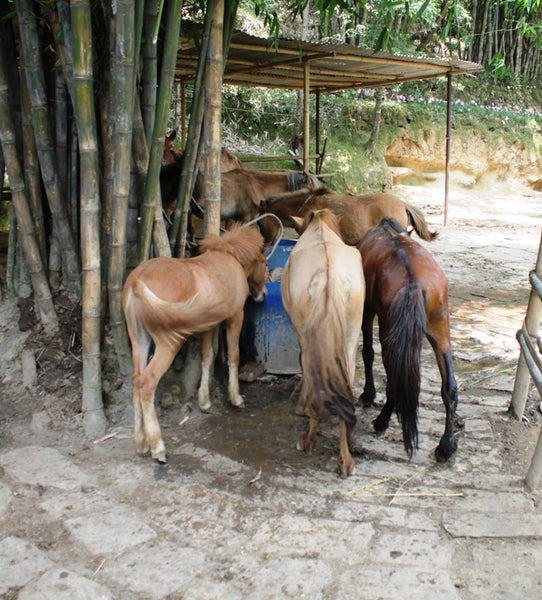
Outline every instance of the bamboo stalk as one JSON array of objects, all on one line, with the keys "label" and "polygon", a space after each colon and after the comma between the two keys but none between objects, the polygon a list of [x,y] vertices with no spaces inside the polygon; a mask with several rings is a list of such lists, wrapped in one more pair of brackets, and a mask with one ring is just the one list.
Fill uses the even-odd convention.
[{"label": "bamboo stalk", "polygon": [[69,192],[70,191],[68,163],[68,119],[67,96],[66,82],[60,70],[54,71],[55,94],[54,98],[55,150],[56,161],[58,172],[58,176],[66,206],[69,216],[75,244],[77,243],[77,212],[74,208]]},{"label": "bamboo stalk", "polygon": [[[141,202],[142,204],[144,199],[149,160],[149,153],[146,140],[146,135],[143,123],[141,109],[138,96],[135,97],[136,107],[134,114],[133,140],[133,154],[138,176],[138,188],[143,190]],[[166,227],[160,202],[156,202],[154,212],[154,224],[152,233],[155,249],[155,256],[171,256],[171,251],[167,234]]]},{"label": "bamboo stalk", "polygon": [[193,93],[187,137],[190,142],[186,146],[177,199],[177,204],[173,216],[173,220],[169,233],[170,245],[175,246],[180,235],[180,241],[173,254],[182,258],[186,242],[186,230],[187,218],[195,173],[199,162],[199,146],[204,109],[202,86],[205,70],[205,64],[211,27],[211,17],[214,0],[208,2],[203,30],[197,69],[195,76]]},{"label": "bamboo stalk", "polygon": [[62,262],[60,252],[60,248],[57,235],[54,229],[49,238],[49,252],[47,264],[48,264],[48,276],[49,286],[52,292],[55,293],[60,289],[62,274]]},{"label": "bamboo stalk", "polygon": [[205,114],[203,134],[204,142],[204,235],[214,234],[218,235],[220,231],[221,172],[220,164],[221,156],[221,137],[220,133],[223,63],[223,36],[224,14],[224,0],[215,0],[212,6],[213,10],[205,80]]},{"label": "bamboo stalk", "polygon": [[21,298],[29,298],[32,294],[32,283],[30,273],[25,259],[21,236],[17,235],[17,294]]},{"label": "bamboo stalk", "polygon": [[[187,138],[192,142],[186,146],[185,158],[181,175],[176,208],[170,233],[170,242],[176,245],[174,254],[179,257],[183,257],[186,244],[187,225],[190,197],[197,168],[203,149],[203,142],[201,134],[205,105],[202,85],[206,70],[206,60],[211,35],[212,17],[215,11],[214,2],[208,2],[207,8],[194,87],[189,125]],[[223,10],[219,9],[223,17],[222,56],[226,56],[229,48],[238,2],[237,0],[222,4]],[[219,77],[221,87],[223,78],[224,61],[222,61]]]},{"label": "bamboo stalk", "polygon": [[101,308],[100,208],[100,192],[99,188],[100,176],[97,131],[95,114],[92,59],[92,32],[90,3],[86,0],[71,0],[74,68],[74,104],[78,135],[81,185],[80,198],[81,242],[81,256],[83,279],[82,312],[83,395],[82,400],[83,423],[86,436],[94,438],[104,434],[106,426],[106,420],[103,408],[101,376],[101,333],[102,329]]},{"label": "bamboo stalk", "polygon": [[42,4],[41,8],[46,14],[50,24],[55,42],[55,50],[59,65],[63,74],[70,96],[73,97],[73,53],[71,41],[70,8],[68,0],[57,0],[52,5]]},{"label": "bamboo stalk", "polygon": [[45,268],[47,268],[47,258],[45,230],[43,213],[41,180],[39,170],[37,151],[32,120],[30,101],[25,78],[21,79],[21,99],[24,165],[24,174],[26,187],[28,192],[37,243],[40,250],[40,257]]},{"label": "bamboo stalk", "polygon": [[159,180],[160,170],[163,154],[163,149],[173,85],[176,61],[178,40],[181,18],[182,0],[171,0],[168,4],[168,10],[166,18],[166,31],[162,64],[151,151],[141,219],[141,237],[139,253],[139,260],[143,261],[149,257],[156,207],[159,202]]},{"label": "bamboo stalk", "polygon": [[141,88],[141,108],[145,129],[148,149],[152,144],[152,137],[154,129],[154,124],[156,108],[156,103],[158,72],[157,43],[153,41],[157,21],[159,12],[159,3],[155,0],[147,0],[145,4],[145,16],[143,26],[143,33],[142,58],[143,62],[142,67]]},{"label": "bamboo stalk", "polygon": [[16,0],[16,4],[21,42],[21,60],[27,81],[32,109],[33,122],[42,178],[46,192],[54,222],[54,226],[58,237],[68,293],[79,300],[81,292],[81,281],[79,264],[72,233],[60,185],[56,164],[53,140],[51,132],[45,82],[41,58],[38,33],[36,21],[32,14],[32,5],[30,0]]},{"label": "bamboo stalk", "polygon": [[131,371],[131,353],[122,308],[122,289],[125,275],[127,214],[130,190],[130,173],[135,86],[134,61],[134,41],[135,37],[134,10],[134,0],[117,0],[114,86],[115,119],[115,170],[108,277],[108,292],[110,319],[117,356],[122,376],[126,377]]},{"label": "bamboo stalk", "polygon": [[8,249],[6,269],[6,288],[8,296],[16,296],[17,293],[15,280],[16,272],[16,260],[17,238],[17,223],[16,212],[12,204],[12,208],[10,212],[10,226],[8,238]]},{"label": "bamboo stalk", "polygon": [[[112,81],[112,74],[108,70],[106,77],[108,81],[106,86],[107,94],[103,101],[101,109],[103,116],[101,120],[102,153],[101,151],[103,178],[102,201],[101,234],[102,243],[101,252],[102,276],[102,314],[104,317],[107,312],[106,304],[107,300],[107,284],[109,277],[108,272],[110,257],[110,251],[115,171],[115,127],[114,122],[115,116],[114,87]],[[113,63],[113,56],[110,61]]]}]

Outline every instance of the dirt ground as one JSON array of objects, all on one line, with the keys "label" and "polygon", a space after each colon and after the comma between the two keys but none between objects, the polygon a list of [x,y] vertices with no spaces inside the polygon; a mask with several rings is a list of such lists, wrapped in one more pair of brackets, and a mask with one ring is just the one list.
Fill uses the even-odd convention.
[{"label": "dirt ground", "polygon": [[[515,181],[485,180],[477,183],[458,173],[453,173],[447,226],[443,228],[443,174],[426,175],[424,185],[397,185],[395,193],[423,210],[432,228],[440,231],[437,241],[423,244],[432,252],[449,279],[454,370],[459,386],[459,454],[475,464],[477,447],[462,443],[462,419],[492,410],[491,424],[504,470],[517,479],[526,475],[542,420],[539,394],[531,387],[523,424],[506,415],[519,351],[515,335],[523,320],[529,295],[528,272],[535,266],[542,225],[542,195]],[[161,387],[162,406],[158,408],[169,459],[168,466],[154,472],[155,479],[170,482],[187,477],[226,491],[234,484],[228,473],[232,460],[245,465],[247,485],[243,494],[250,497],[265,479],[334,472],[338,448],[337,429],[334,423],[322,424],[315,452],[310,457],[295,451],[295,441],[306,426],[304,419],[294,415],[295,400],[292,396],[299,377],[264,375],[254,382],[241,384],[247,407],[236,411],[227,406],[224,381],[215,382],[212,414],[201,415],[193,398],[178,398],[180,388],[172,371]],[[64,330],[57,340],[45,340],[33,318],[32,305],[27,301],[2,301],[0,316],[0,337],[3,349],[0,359],[0,451],[31,444],[39,439],[68,453],[82,468],[103,460],[131,459],[132,412],[128,392],[116,373],[115,364],[106,364],[104,395],[112,438],[102,443],[100,456],[87,452],[90,442],[82,435],[81,402],[81,367],[80,314],[63,295],[56,299]],[[420,448],[412,462],[425,468],[434,462],[432,452],[444,428],[444,414],[439,397],[440,381],[430,349],[425,347],[421,401],[437,419],[421,413]],[[370,425],[377,413],[358,408],[359,425],[354,448],[355,463],[406,463],[398,426],[392,425],[386,435],[377,439]],[[38,384],[25,389],[19,360],[25,348],[33,351],[38,369]],[[223,462],[222,475],[214,474],[212,485],[202,469],[200,451]],[[0,528],[0,537],[32,526],[32,508],[29,504],[25,522],[5,523]],[[291,485],[286,484],[282,499],[280,485],[275,487],[277,505],[291,501]],[[381,402],[384,380],[377,349],[376,380]],[[360,356],[354,392],[357,396],[364,387]],[[535,506],[540,506],[541,494],[535,491],[530,497]],[[467,548],[459,562],[470,560]],[[194,446],[201,449],[191,456],[188,448]],[[150,500],[140,497],[141,506]]]}]

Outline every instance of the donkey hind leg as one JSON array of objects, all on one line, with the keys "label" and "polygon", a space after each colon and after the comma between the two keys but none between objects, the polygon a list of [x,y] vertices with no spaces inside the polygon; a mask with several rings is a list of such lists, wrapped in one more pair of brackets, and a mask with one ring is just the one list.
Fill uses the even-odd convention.
[{"label": "donkey hind leg", "polygon": [[228,394],[230,402],[233,406],[240,408],[244,406],[244,400],[240,393],[238,376],[239,356],[239,339],[244,317],[243,309],[231,319],[227,321],[226,335],[227,341],[228,365]]},{"label": "donkey hind leg", "polygon": [[212,343],[213,333],[213,329],[212,329],[201,334],[201,379],[198,391],[198,403],[199,407],[202,412],[209,412],[211,405],[209,390],[211,368],[213,363],[214,355]]},{"label": "donkey hind leg", "polygon": [[154,398],[156,388],[161,378],[167,370],[173,361],[182,344],[167,345],[163,344],[158,344],[155,349],[153,357],[143,372],[139,377],[138,383],[140,398],[143,424],[146,443],[151,452],[151,456],[159,462],[166,463],[166,457],[165,446],[163,441],[154,406]]},{"label": "donkey hind leg", "polygon": [[442,382],[441,395],[446,411],[446,418],[445,431],[435,451],[436,460],[439,462],[445,462],[454,454],[457,449],[457,441],[454,434],[454,427],[455,415],[458,402],[457,388],[457,384],[453,373],[451,361],[451,353],[449,349],[444,352],[438,351],[435,347],[435,352]]},{"label": "donkey hind leg", "polygon": [[302,435],[297,444],[297,449],[306,452],[311,453],[315,445],[316,441],[316,435],[318,427],[319,421],[318,415],[310,403],[309,407],[309,425],[307,431]]},{"label": "donkey hind leg", "polygon": [[134,443],[137,454],[144,456],[149,453],[150,449],[147,443],[145,434],[141,404],[140,383],[140,375],[144,370],[146,366],[151,342],[151,337],[145,332],[140,331],[138,336],[132,340],[133,369],[132,382],[132,396],[134,412]]},{"label": "donkey hind leg", "polygon": [[350,441],[351,431],[348,427],[343,419],[339,419],[340,423],[340,453],[338,461],[338,472],[341,477],[345,478],[353,473],[355,464],[350,451]]},{"label": "donkey hind leg", "polygon": [[379,415],[373,422],[373,427],[377,433],[382,433],[387,430],[390,420],[392,414],[393,414],[395,407],[394,399],[390,396],[389,387],[387,384],[386,389],[386,401]]},{"label": "donkey hind leg", "polygon": [[373,406],[376,395],[376,391],[374,383],[373,370],[374,357],[373,338],[373,329],[374,315],[365,311],[363,316],[362,331],[362,355],[365,373],[365,383],[363,391],[359,398],[364,407]]},{"label": "donkey hind leg", "polygon": [[389,343],[385,341],[387,336],[387,328],[382,321],[379,325],[379,335],[382,352],[382,359],[387,377],[386,392],[386,401],[378,417],[373,422],[373,426],[376,432],[379,433],[386,431],[389,425],[390,419],[395,409],[395,400],[391,392],[391,387],[389,383],[390,379],[389,367]]}]

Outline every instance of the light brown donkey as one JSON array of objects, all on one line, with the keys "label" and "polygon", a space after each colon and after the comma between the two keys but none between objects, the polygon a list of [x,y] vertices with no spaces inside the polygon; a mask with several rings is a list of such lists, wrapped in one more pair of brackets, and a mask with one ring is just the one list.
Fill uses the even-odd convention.
[{"label": "light brown donkey", "polygon": [[438,237],[436,233],[430,231],[423,213],[416,207],[406,203],[393,194],[382,193],[354,196],[335,193],[325,188],[321,188],[313,191],[303,190],[276,195],[265,200],[260,206],[260,212],[276,214],[285,226],[291,226],[290,216],[296,216],[302,218],[310,211],[327,208],[339,217],[339,224],[341,235],[345,243],[349,245],[355,245],[359,244],[369,229],[377,225],[382,218],[393,218],[404,228],[412,226],[417,235],[427,241],[431,241]]},{"label": "light brown donkey", "polygon": [[291,254],[285,267],[281,282],[282,300],[296,330],[299,343],[302,372],[300,399],[310,416],[309,428],[301,438],[299,444],[299,449],[311,451],[314,446],[319,419],[329,413],[337,415],[340,425],[340,455],[338,461],[338,473],[345,478],[353,472],[354,462],[349,449],[351,433],[356,422],[352,386],[355,370],[355,360],[361,329],[365,291],[362,263],[360,253],[342,241],[336,216],[326,209],[308,213],[301,227],[302,233]]},{"label": "light brown donkey", "polygon": [[[243,320],[243,308],[250,290],[256,301],[262,301],[266,294],[265,282],[267,271],[262,235],[255,229],[237,224],[221,237],[215,236],[204,239],[200,244],[201,255],[193,258],[179,259],[162,257],[145,261],[133,270],[126,280],[123,291],[123,306],[133,354],[133,371],[134,439],[136,450],[141,456],[151,452],[152,457],[161,462],[166,462],[165,447],[154,408],[154,395],[158,382],[167,370],[185,341],[193,334],[202,333],[202,374],[198,394],[198,403],[202,411],[210,409],[209,388],[210,369],[213,361],[212,330],[221,322],[226,321],[229,376],[228,393],[231,404],[238,407],[244,405],[238,384],[239,336]],[[154,354],[148,362],[149,352],[154,342]]]}]

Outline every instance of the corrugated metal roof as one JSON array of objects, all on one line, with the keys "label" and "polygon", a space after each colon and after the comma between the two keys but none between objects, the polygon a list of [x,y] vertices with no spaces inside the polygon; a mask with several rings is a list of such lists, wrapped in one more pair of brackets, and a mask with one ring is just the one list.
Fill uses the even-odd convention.
[{"label": "corrugated metal roof", "polygon": [[[309,62],[311,91],[329,91],[368,87],[385,86],[407,81],[433,78],[447,75],[472,74],[484,69],[480,64],[450,58],[445,59],[394,54],[383,52],[378,53],[348,45],[303,42],[295,40],[259,38],[236,30],[233,34],[224,73],[224,82],[228,84],[277,88],[302,89],[304,85],[305,63]],[[188,82],[193,81],[199,55],[199,51],[191,34],[202,26],[191,23],[183,23],[184,34],[179,40],[176,70],[176,80]]]}]

